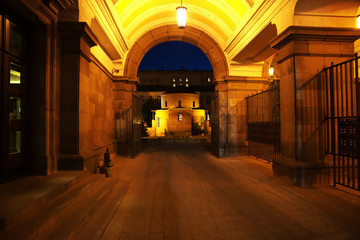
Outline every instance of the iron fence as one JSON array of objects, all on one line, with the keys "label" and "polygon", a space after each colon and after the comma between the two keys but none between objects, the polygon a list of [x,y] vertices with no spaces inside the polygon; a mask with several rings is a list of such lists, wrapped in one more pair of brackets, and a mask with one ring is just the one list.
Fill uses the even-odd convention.
[{"label": "iron fence", "polygon": [[360,94],[359,69],[359,58],[357,55],[352,59],[347,61],[330,67],[326,69],[321,73],[322,75],[324,90],[325,115],[327,135],[327,144],[326,148],[328,153],[333,155],[333,165],[334,185],[339,184],[353,189],[360,190],[360,170],[359,166],[360,146]]},{"label": "iron fence", "polygon": [[219,138],[220,134],[219,125],[219,98],[217,94],[217,92],[214,97],[211,100],[211,140],[212,150],[212,154],[218,157],[220,157],[221,153],[219,147]]},{"label": "iron fence", "polygon": [[132,106],[121,113],[117,125],[116,137],[118,141],[118,153],[124,155],[128,155],[133,158],[141,152],[141,133],[142,129],[141,106],[141,99],[134,95],[133,94],[132,101]]},{"label": "iron fence", "polygon": [[268,90],[262,92],[248,97],[247,100],[247,118],[248,132],[248,154],[260,158],[264,159],[270,162],[281,156],[281,141],[280,118],[280,89],[279,82],[275,82]]},{"label": "iron fence", "polygon": [[298,137],[302,142],[302,150],[298,155],[304,159],[314,157],[323,161],[330,160],[333,169],[332,173],[334,186],[338,184],[354,189],[360,190],[360,181],[359,177],[360,173],[359,165],[360,147],[360,94],[359,77],[358,73],[359,69],[359,58],[356,54],[355,57],[349,60],[329,67],[323,70],[312,79],[296,89],[297,98],[298,104],[302,106],[297,108],[296,112],[297,118],[297,125],[301,130]]}]

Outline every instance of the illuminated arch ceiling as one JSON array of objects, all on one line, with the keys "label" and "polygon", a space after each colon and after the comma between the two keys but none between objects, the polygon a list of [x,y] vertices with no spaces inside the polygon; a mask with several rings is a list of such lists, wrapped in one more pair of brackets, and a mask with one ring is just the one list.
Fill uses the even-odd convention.
[{"label": "illuminated arch ceiling", "polygon": [[[138,40],[151,31],[160,27],[171,26],[177,25],[176,12],[176,8],[180,6],[181,0],[86,0],[81,2],[79,0],[80,8],[84,9],[86,4],[94,14],[92,20],[88,24],[95,33],[99,41],[100,45],[109,57],[111,61],[121,64],[125,63],[128,54]],[[183,0],[183,4],[188,10],[186,26],[198,30],[215,41],[220,48],[227,54],[231,53],[227,59],[230,61],[238,54],[239,50],[230,45],[234,45],[240,37],[239,33],[254,11],[254,7],[259,7],[264,0]],[[88,21],[90,15],[85,11],[84,16],[79,20]]]},{"label": "illuminated arch ceiling", "polygon": [[[320,8],[310,0],[183,0],[183,4],[188,10],[187,26],[203,33],[213,39],[222,51],[229,66],[229,75],[243,74],[243,67],[247,64],[260,63],[273,53],[269,42],[280,32],[292,25],[318,26],[318,22],[330,26],[329,21],[319,20],[318,13],[315,17],[311,8]],[[155,29],[166,27],[171,30],[176,23],[176,7],[180,6],[181,0],[84,0],[79,2],[79,7],[84,10],[79,20],[87,22],[95,34],[103,51],[99,51],[99,55],[105,52],[108,57],[107,61],[118,69],[124,70],[124,65],[132,49],[140,39],[149,34]],[[353,2],[358,7],[358,0],[329,0],[320,2],[326,6],[333,2],[340,3],[335,9],[348,9],[349,2]],[[336,22],[345,22],[345,27],[352,26],[355,21],[355,16],[351,17],[347,16],[338,16]],[[294,18],[294,9],[297,3],[303,3],[306,9],[300,8],[301,12]],[[333,6],[324,18],[333,14]],[[306,23],[302,20],[306,14]],[[208,42],[199,42],[200,45]],[[249,74],[247,68],[245,74]],[[85,9],[90,9],[91,13]],[[167,34],[171,36],[172,32]]]},{"label": "illuminated arch ceiling", "polygon": [[[202,30],[212,37],[217,42],[221,45],[223,45],[236,28],[241,19],[253,4],[253,0],[183,0],[183,6],[188,7],[187,25]],[[180,6],[181,0],[112,0],[119,16],[119,22],[123,28],[126,37],[131,45],[146,32],[162,25],[172,25],[176,20],[176,7]]]}]

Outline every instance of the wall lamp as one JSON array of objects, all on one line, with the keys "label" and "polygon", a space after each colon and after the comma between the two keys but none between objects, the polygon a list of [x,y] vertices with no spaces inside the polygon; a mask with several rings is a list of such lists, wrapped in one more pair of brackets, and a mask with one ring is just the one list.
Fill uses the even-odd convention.
[{"label": "wall lamp", "polygon": [[274,67],[272,66],[270,66],[269,71],[269,76],[272,77],[274,76]]}]

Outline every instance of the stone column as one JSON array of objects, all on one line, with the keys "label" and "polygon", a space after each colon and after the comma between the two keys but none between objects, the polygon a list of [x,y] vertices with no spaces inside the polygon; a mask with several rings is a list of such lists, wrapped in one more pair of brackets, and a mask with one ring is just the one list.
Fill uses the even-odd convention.
[{"label": "stone column", "polygon": [[[326,67],[330,66],[332,62],[336,64],[354,57],[354,42],[360,35],[359,29],[309,27],[291,26],[272,41],[272,47],[278,50],[280,78],[281,118],[281,151],[282,157],[274,162],[273,167],[274,175],[282,177],[290,178],[293,184],[302,185],[311,185],[317,182],[319,177],[329,173],[329,166],[326,162],[324,151],[321,147],[321,129],[318,120],[315,119],[316,111],[318,107],[316,99],[307,99],[305,96],[305,86],[311,84],[312,79],[321,71]],[[306,91],[314,91],[317,89],[310,89]],[[304,113],[309,117],[305,118]]]},{"label": "stone column", "polygon": [[84,169],[83,157],[79,154],[79,82],[81,73],[88,70],[86,64],[81,65],[81,58],[83,58],[90,62],[90,47],[95,46],[94,37],[86,23],[82,22],[60,22],[58,25],[60,30],[61,38],[61,80],[60,121],[60,155],[58,165],[58,170],[80,170]]},{"label": "stone column", "polygon": [[215,79],[216,87],[215,85],[216,98],[218,109],[214,109],[217,116],[219,127],[218,126],[219,131],[218,136],[213,146],[214,154],[219,157],[237,155],[247,155],[247,110],[246,97],[259,91],[267,89],[270,82],[266,78],[255,77],[229,76],[223,79]]}]

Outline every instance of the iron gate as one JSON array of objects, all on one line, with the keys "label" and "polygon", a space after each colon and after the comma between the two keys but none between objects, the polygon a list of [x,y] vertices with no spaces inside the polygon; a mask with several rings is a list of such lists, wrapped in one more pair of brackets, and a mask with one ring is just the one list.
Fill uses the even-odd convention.
[{"label": "iron gate", "polygon": [[328,153],[333,155],[333,165],[334,185],[339,184],[353,189],[360,190],[360,170],[359,166],[360,146],[360,94],[359,71],[359,58],[356,54],[353,59],[347,61],[330,67],[324,70],[321,77],[325,93],[324,100],[326,108],[325,109],[327,137],[328,140],[327,145]]},{"label": "iron gate", "polygon": [[141,107],[141,100],[133,94],[132,101],[132,106],[124,111],[120,114],[120,118],[117,123],[117,130],[116,137],[118,140],[118,153],[124,155],[128,155],[133,158],[141,152],[141,132],[142,128]]},{"label": "iron gate", "polygon": [[264,159],[270,162],[277,158],[279,158],[281,154],[280,110],[280,90],[279,81],[273,83],[269,89],[260,93],[247,97],[247,114],[248,118],[247,122],[248,126],[248,154],[260,158]]},{"label": "iron gate", "polygon": [[215,93],[215,97],[211,100],[211,140],[212,150],[212,154],[220,158],[219,141],[219,98],[217,93]]}]

